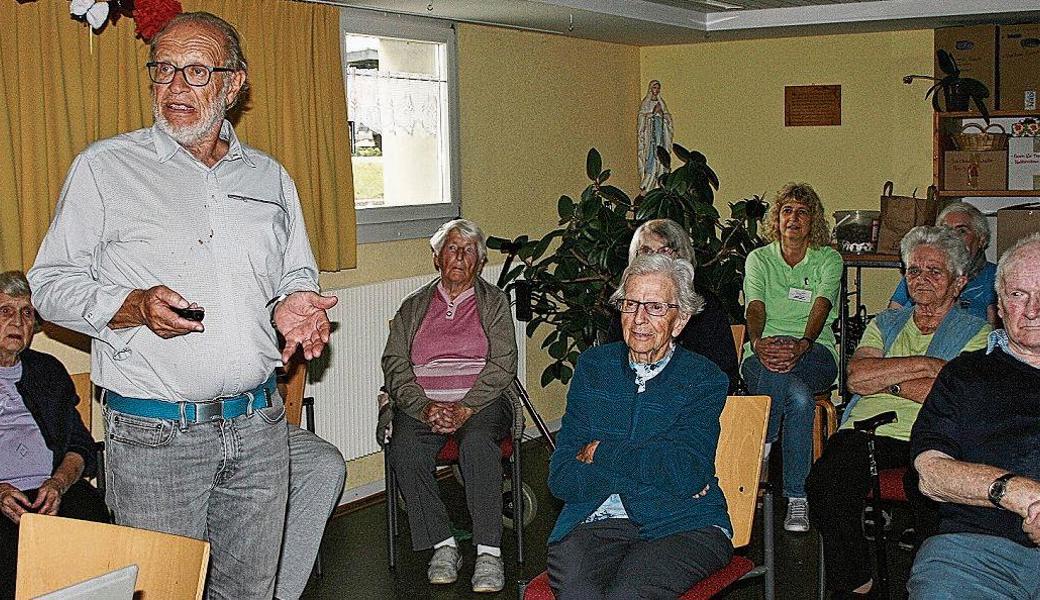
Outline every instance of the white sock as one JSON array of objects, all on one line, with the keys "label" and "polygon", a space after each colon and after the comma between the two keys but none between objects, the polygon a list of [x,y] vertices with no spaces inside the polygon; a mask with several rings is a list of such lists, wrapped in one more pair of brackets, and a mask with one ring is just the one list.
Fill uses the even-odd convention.
[{"label": "white sock", "polygon": [[449,546],[457,549],[457,544],[455,538],[452,536],[440,542],[436,543],[433,547],[435,550],[442,547]]},{"label": "white sock", "polygon": [[477,546],[477,555],[484,554],[496,557],[501,557],[501,547],[490,546],[479,544]]},{"label": "white sock", "polygon": [[767,441],[764,445],[763,460],[764,460],[768,459],[770,454],[772,443]]}]

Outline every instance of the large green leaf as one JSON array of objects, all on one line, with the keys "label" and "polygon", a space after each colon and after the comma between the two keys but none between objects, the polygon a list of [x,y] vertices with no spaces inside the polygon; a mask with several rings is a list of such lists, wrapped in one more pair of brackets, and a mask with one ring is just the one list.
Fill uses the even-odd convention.
[{"label": "large green leaf", "polygon": [[586,165],[586,174],[589,179],[595,181],[599,176],[602,170],[602,159],[600,154],[594,147],[588,151]]},{"label": "large green leaf", "polygon": [[574,202],[568,195],[563,195],[559,198],[557,207],[559,216],[562,221],[570,219],[574,213]]},{"label": "large green leaf", "polygon": [[954,57],[949,53],[942,49],[940,49],[936,52],[938,64],[942,72],[948,75],[959,76],[960,71]]}]

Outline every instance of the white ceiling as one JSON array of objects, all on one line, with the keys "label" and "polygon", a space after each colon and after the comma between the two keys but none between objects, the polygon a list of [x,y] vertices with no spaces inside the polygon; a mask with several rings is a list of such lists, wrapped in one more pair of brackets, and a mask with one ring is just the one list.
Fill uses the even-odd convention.
[{"label": "white ceiling", "polygon": [[305,0],[386,12],[417,15],[447,20],[497,25],[635,45],[661,45],[725,39],[922,28],[985,22],[992,23],[1040,21],[1040,0]]}]

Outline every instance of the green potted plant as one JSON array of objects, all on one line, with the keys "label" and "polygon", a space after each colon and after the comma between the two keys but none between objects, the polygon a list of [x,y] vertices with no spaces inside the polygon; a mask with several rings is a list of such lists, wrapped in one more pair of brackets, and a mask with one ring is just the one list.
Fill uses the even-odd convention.
[{"label": "green potted plant", "polygon": [[[587,154],[586,173],[591,182],[576,200],[564,194],[558,201],[559,226],[538,240],[524,235],[513,240],[491,237],[487,245],[508,255],[502,278],[507,291],[518,289],[518,295],[529,296],[533,315],[525,331],[530,338],[543,325],[550,329],[542,345],[553,361],[540,375],[543,387],[554,380],[568,383],[579,353],[601,340],[609,328],[613,312],[607,303],[627,263],[628,244],[636,227],[649,219],[670,218],[681,224],[691,234],[698,262],[696,278],[698,287],[714,292],[724,303],[733,322],[744,320],[738,298],[742,283],[744,260],[750,250],[763,244],[757,228],[767,206],[758,195],[730,204],[731,217],[723,221],[712,203],[720,182],[703,154],[674,145],[673,150],[683,165],[660,176],[659,187],[633,199],[620,189],[607,183],[611,171],[603,168],[601,155],[593,148]],[[664,166],[670,167],[670,155],[662,148],[657,149]]]},{"label": "green potted plant", "polygon": [[925,97],[931,99],[934,110],[938,112],[968,111],[972,102],[985,121],[989,123],[989,112],[984,100],[990,96],[988,88],[979,80],[967,77],[961,77],[961,72],[954,57],[944,50],[940,49],[936,53],[938,65],[944,76],[940,78],[924,75],[907,75],[903,77],[903,83],[910,84],[916,79],[926,79],[935,82],[927,91]]}]

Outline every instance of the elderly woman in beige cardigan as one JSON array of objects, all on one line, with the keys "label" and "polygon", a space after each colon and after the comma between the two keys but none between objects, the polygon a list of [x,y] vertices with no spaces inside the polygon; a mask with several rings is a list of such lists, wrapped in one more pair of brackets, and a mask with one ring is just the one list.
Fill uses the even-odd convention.
[{"label": "elderly woman in beige cardigan", "polygon": [[472,585],[475,592],[498,592],[504,587],[504,570],[501,556],[502,510],[500,452],[498,442],[507,435],[513,421],[512,384],[517,368],[517,349],[508,298],[502,291],[478,277],[487,259],[484,234],[473,222],[461,219],[445,223],[430,239],[434,263],[440,276],[406,297],[392,322],[382,361],[386,389],[394,406],[390,461],[405,502],[414,550],[435,549],[427,571],[430,583],[443,584],[455,582],[462,561],[433,475],[436,454],[451,434],[459,443],[460,463],[477,553]]}]

